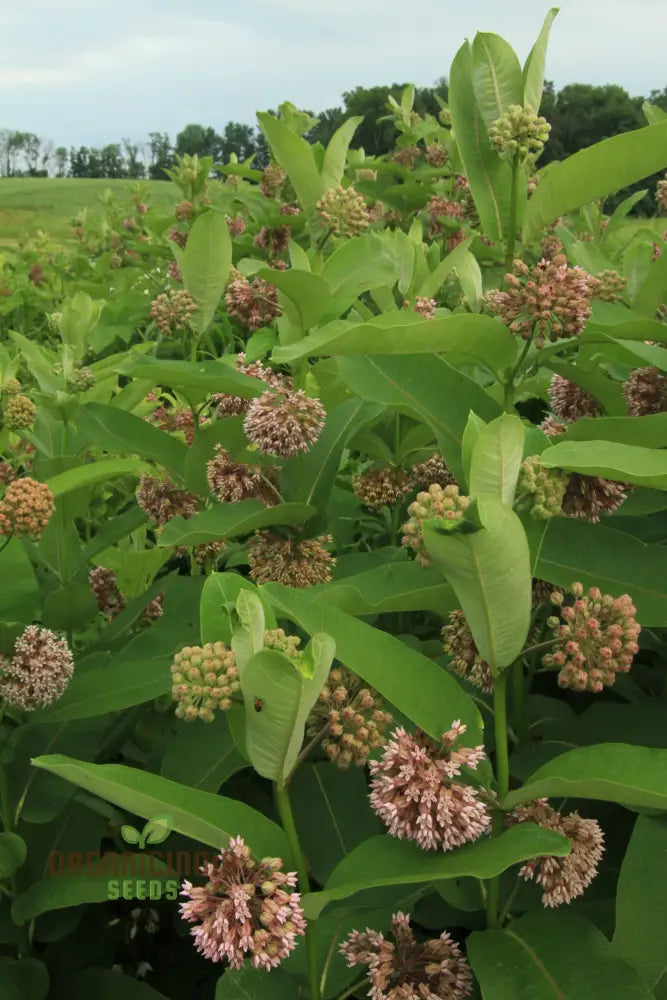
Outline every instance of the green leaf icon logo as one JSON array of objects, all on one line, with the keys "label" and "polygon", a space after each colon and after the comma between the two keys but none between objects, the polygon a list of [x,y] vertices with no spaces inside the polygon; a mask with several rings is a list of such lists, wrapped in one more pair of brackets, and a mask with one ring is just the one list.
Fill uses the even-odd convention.
[{"label": "green leaf icon logo", "polygon": [[120,830],[121,836],[126,843],[134,845],[140,843],[143,837],[137,829],[130,825],[123,825]]},{"label": "green leaf icon logo", "polygon": [[170,816],[166,815],[160,815],[150,819],[145,826],[142,833],[143,846],[147,844],[159,844],[166,840],[172,830],[172,820]]}]

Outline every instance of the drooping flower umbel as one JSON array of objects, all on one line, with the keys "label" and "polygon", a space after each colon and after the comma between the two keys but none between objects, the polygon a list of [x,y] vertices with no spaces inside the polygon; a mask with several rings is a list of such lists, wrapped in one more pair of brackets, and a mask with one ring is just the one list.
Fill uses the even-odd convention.
[{"label": "drooping flower umbel", "polygon": [[227,710],[231,707],[233,694],[240,690],[239,673],[234,653],[220,641],[199,646],[187,646],[175,654],[171,668],[172,682],[172,696],[178,704],[175,713],[177,717],[190,722],[198,718],[212,723],[215,710]]},{"label": "drooping flower umbel", "polygon": [[332,535],[323,535],[306,539],[295,537],[286,538],[269,531],[259,531],[248,542],[248,557],[251,578],[258,584],[277,582],[289,586],[302,588],[330,582],[332,569],[336,562],[335,558],[325,547],[333,541]]},{"label": "drooping flower umbel", "polygon": [[240,968],[247,957],[255,968],[273,969],[295,949],[297,936],[305,934],[306,925],[298,892],[292,891],[297,883],[296,872],[284,873],[280,858],[265,858],[255,862],[241,836],[230,839],[229,845],[218,857],[218,863],[207,863],[201,870],[208,880],[204,886],[195,887],[188,881],[184,881],[181,894],[189,898],[179,906],[184,920],[196,925],[191,930],[197,950],[214,963],[227,960],[232,968]]},{"label": "drooping flower umbel", "polygon": [[459,675],[468,679],[470,683],[487,693],[492,692],[494,685],[494,679],[490,666],[480,655],[463,611],[454,609],[449,616],[448,623],[442,628],[443,648],[451,657],[451,667]]},{"label": "drooping flower umbel", "polygon": [[368,995],[374,1000],[465,1000],[470,994],[472,986],[471,971],[457,943],[446,930],[437,938],[418,943],[411,928],[409,915],[399,912],[392,916],[390,939],[380,932],[368,929],[364,932],[353,931],[339,948],[349,967],[367,965],[371,989]]},{"label": "drooping flower umbel", "polygon": [[453,748],[467,728],[456,720],[438,743],[421,732],[411,735],[400,727],[394,730],[380,760],[369,762],[372,777],[370,804],[388,828],[390,834],[401,839],[415,840],[422,849],[446,851],[478,839],[489,829],[490,812],[472,787],[456,780],[464,767],[474,770],[484,758],[483,746]]},{"label": "drooping flower umbel", "polygon": [[17,537],[29,537],[38,541],[55,510],[54,496],[47,484],[41,483],[29,477],[21,477],[10,482],[0,503],[0,535],[9,535],[13,534]]},{"label": "drooping flower umbel", "polygon": [[570,589],[575,598],[573,604],[564,604],[564,595],[556,590],[551,595],[552,604],[559,608],[560,617],[554,616],[547,619],[547,625],[553,632],[556,642],[554,650],[543,657],[545,667],[559,667],[558,682],[561,687],[597,693],[614,684],[617,673],[627,673],[638,650],[638,638],[642,628],[634,617],[636,610],[629,595],[625,594],[615,598],[610,595],[603,595],[597,587],[591,587],[585,595],[582,583],[575,582]]},{"label": "drooping flower umbel", "polygon": [[360,678],[344,667],[335,667],[330,671],[326,683],[308,717],[306,727],[306,738],[313,739],[325,729],[321,745],[328,757],[344,770],[352,764],[361,767],[365,765],[372,750],[384,744],[386,731],[393,721],[391,714],[383,710],[383,701],[376,691],[366,686]]},{"label": "drooping flower umbel", "polygon": [[147,475],[141,475],[136,493],[137,504],[158,526],[162,526],[173,517],[178,516],[188,519],[198,512],[200,504],[199,498],[194,494],[179,489],[170,478],[166,477],[161,479]]},{"label": "drooping flower umbel", "polygon": [[597,867],[604,852],[604,835],[596,819],[582,818],[577,811],[564,815],[552,808],[544,798],[514,809],[507,819],[511,825],[523,822],[531,822],[564,835],[570,840],[571,850],[569,856],[561,857],[548,855],[532,859],[522,866],[519,873],[525,880],[535,880],[543,889],[542,902],[545,907],[554,907],[565,904],[582,895],[597,873]]},{"label": "drooping flower umbel", "polygon": [[255,498],[263,498],[263,489],[266,485],[262,477],[261,467],[254,465],[249,465],[233,461],[228,451],[218,444],[215,450],[214,458],[207,462],[206,469],[207,482],[212,495],[221,502],[237,502],[244,499]]},{"label": "drooping flower umbel", "polygon": [[570,267],[564,255],[557,255],[552,261],[542,260],[531,270],[522,260],[513,261],[513,273],[504,275],[508,291],[499,291],[493,295],[493,304],[500,319],[514,331],[518,332],[527,340],[535,330],[535,347],[543,347],[546,340],[554,342],[560,339],[580,335],[591,314],[591,301],[592,292],[589,274],[578,266]]},{"label": "drooping flower umbel", "polygon": [[[245,354],[242,352],[237,355],[235,364],[236,370],[250,377],[258,379],[275,388],[291,389],[292,385],[291,380],[288,376],[267,367],[258,361],[246,363]],[[231,394],[223,393],[213,394],[212,400],[216,405],[216,415],[220,418],[245,414],[249,408],[251,400]]]},{"label": "drooping flower umbel", "polygon": [[66,641],[58,637],[51,630],[32,625],[26,628],[15,644],[12,657],[0,657],[0,696],[11,706],[28,711],[43,708],[58,700],[64,692],[71,678],[74,666],[72,654]]},{"label": "drooping flower umbel", "polygon": [[250,282],[241,276],[228,284],[225,299],[229,315],[235,318],[250,331],[255,331],[260,327],[268,325],[276,317],[281,313],[277,296],[277,288],[272,284],[259,277]]},{"label": "drooping flower umbel", "polygon": [[642,416],[667,412],[667,374],[656,367],[645,367],[632,371],[622,386],[622,392],[629,414],[633,416]]},{"label": "drooping flower umbel", "polygon": [[88,581],[90,589],[97,601],[99,609],[108,615],[110,619],[115,618],[125,607],[125,598],[118,586],[115,573],[111,570],[102,566],[97,566],[89,572]]},{"label": "drooping flower umbel", "polygon": [[244,422],[244,428],[248,437],[263,453],[284,457],[291,457],[306,451],[317,440],[324,424],[326,413],[321,403],[301,390],[283,390],[274,392],[269,390],[251,401]]},{"label": "drooping flower umbel", "polygon": [[414,465],[412,469],[413,485],[418,488],[425,489],[434,484],[444,488],[450,485],[456,485],[456,481],[442,456],[436,453],[429,458]]},{"label": "drooping flower umbel", "polygon": [[566,421],[574,421],[586,416],[593,417],[600,415],[601,408],[598,402],[591,394],[573,382],[559,375],[553,375],[551,381],[548,392],[551,407],[554,414]]},{"label": "drooping flower umbel", "polygon": [[353,491],[362,504],[370,510],[378,510],[385,506],[394,506],[412,487],[412,475],[406,470],[392,466],[368,469],[353,479]]}]

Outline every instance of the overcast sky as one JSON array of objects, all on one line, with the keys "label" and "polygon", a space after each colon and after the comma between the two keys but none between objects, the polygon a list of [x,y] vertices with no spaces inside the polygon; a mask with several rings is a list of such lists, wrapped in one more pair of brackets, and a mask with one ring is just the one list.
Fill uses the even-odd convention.
[{"label": "overcast sky", "polygon": [[[149,131],[167,131],[172,138],[188,121],[209,124],[220,130],[229,119],[253,123],[255,111],[277,106],[284,99],[315,111],[340,103],[342,91],[361,85],[409,81],[426,86],[447,73],[458,46],[478,30],[498,32],[511,42],[523,62],[549,8],[532,0],[311,0],[65,0],[0,0],[0,126],[27,130],[62,145],[100,145],[126,137],[143,141]],[[635,96],[667,85],[667,0],[565,0],[553,28],[546,75],[559,86],[570,82],[619,83]]]}]

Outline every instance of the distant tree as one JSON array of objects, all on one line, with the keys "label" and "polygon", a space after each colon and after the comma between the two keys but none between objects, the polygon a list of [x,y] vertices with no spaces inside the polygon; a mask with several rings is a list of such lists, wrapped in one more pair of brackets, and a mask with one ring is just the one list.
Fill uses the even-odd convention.
[{"label": "distant tree", "polygon": [[343,123],[348,116],[344,113],[343,109],[339,107],[332,107],[324,110],[317,115],[318,122],[305,136],[308,140],[314,143],[319,141],[322,145],[327,146],[335,132]]},{"label": "distant tree", "polygon": [[56,177],[62,177],[66,176],[67,172],[69,156],[67,148],[59,145],[55,150],[54,153]]},{"label": "distant tree", "polygon": [[556,93],[552,83],[548,83],[545,89],[541,108],[541,112],[551,124],[550,138],[540,163],[562,158],[613,135],[637,128],[646,123],[641,109],[643,97],[632,98],[622,87],[615,85],[595,86],[587,84],[569,84]]},{"label": "distant tree", "polygon": [[667,86],[660,90],[655,89],[650,92],[648,100],[651,104],[654,104],[660,107],[667,112]]},{"label": "distant tree", "polygon": [[121,178],[127,176],[126,166],[124,161],[120,144],[114,143],[105,146],[101,151],[99,155],[101,176],[109,178]]},{"label": "distant tree", "polygon": [[188,124],[176,137],[175,151],[179,156],[188,155],[211,156],[215,159],[218,158],[221,140],[213,128],[209,126],[205,127],[199,124]]},{"label": "distant tree", "polygon": [[378,120],[387,115],[387,99],[389,94],[399,101],[401,94],[406,84],[395,84],[368,88],[359,86],[350,91],[344,92],[343,97],[345,104],[345,117],[360,115],[364,119],[355,133],[353,146],[362,147],[369,156],[381,155],[389,152],[394,148],[398,133],[392,121],[382,121]]},{"label": "distant tree", "polygon": [[126,138],[122,140],[125,153],[126,171],[126,177],[134,179],[143,179],[145,176],[145,165],[139,157],[139,146]]},{"label": "distant tree", "polygon": [[22,149],[26,164],[28,173],[33,176],[37,173],[40,156],[41,146],[41,140],[36,134],[27,132],[23,134]]},{"label": "distant tree", "polygon": [[149,135],[150,157],[149,176],[153,179],[167,180],[165,170],[171,167],[173,163],[173,154],[171,144],[167,133],[151,132]]},{"label": "distant tree", "polygon": [[219,145],[216,158],[223,162],[227,162],[233,152],[238,157],[239,161],[244,161],[257,151],[257,135],[252,126],[232,121],[226,124],[223,132],[219,139]]},{"label": "distant tree", "polygon": [[7,137],[6,148],[6,176],[15,176],[19,171],[19,159],[24,150],[24,144],[26,133],[18,131],[11,131]]}]

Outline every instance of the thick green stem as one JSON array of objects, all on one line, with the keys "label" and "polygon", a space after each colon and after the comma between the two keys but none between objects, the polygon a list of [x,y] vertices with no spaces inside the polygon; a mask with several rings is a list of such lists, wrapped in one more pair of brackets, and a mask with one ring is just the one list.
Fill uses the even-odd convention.
[{"label": "thick green stem", "polygon": [[510,272],[514,258],[517,230],[517,194],[519,163],[516,156],[512,163],[511,184],[509,214],[506,248],[505,267]]},{"label": "thick green stem", "polygon": [[[0,812],[2,821],[3,831],[7,833],[15,833],[15,828],[11,796],[5,767],[0,764]],[[17,949],[20,957],[29,957],[32,951],[28,925],[20,924],[17,929],[18,933]],[[17,874],[16,873],[9,878],[12,898],[16,898],[21,893]]]},{"label": "thick green stem", "polygon": [[[496,782],[498,799],[502,802],[509,790],[509,764],[507,714],[507,670],[505,670],[495,679],[494,694],[494,726]],[[487,882],[486,912],[488,927],[499,927],[499,908],[500,876]],[[492,818],[492,837],[498,837],[504,830],[504,811],[499,808],[494,810]]]},{"label": "thick green stem", "polygon": [[526,733],[526,729],[525,725],[526,719],[525,707],[526,697],[526,685],[522,659],[521,658],[510,668],[512,671],[512,711],[513,729],[517,733],[519,740],[525,739]]},{"label": "thick green stem", "polygon": [[[283,828],[285,832],[296,867],[299,883],[299,889],[302,894],[308,893],[310,889],[306,860],[301,847],[291,807],[287,786],[276,782],[274,786],[276,804]],[[316,943],[313,931],[308,923],[306,928],[305,941],[309,982],[310,1000],[321,1000],[321,994]]]}]

